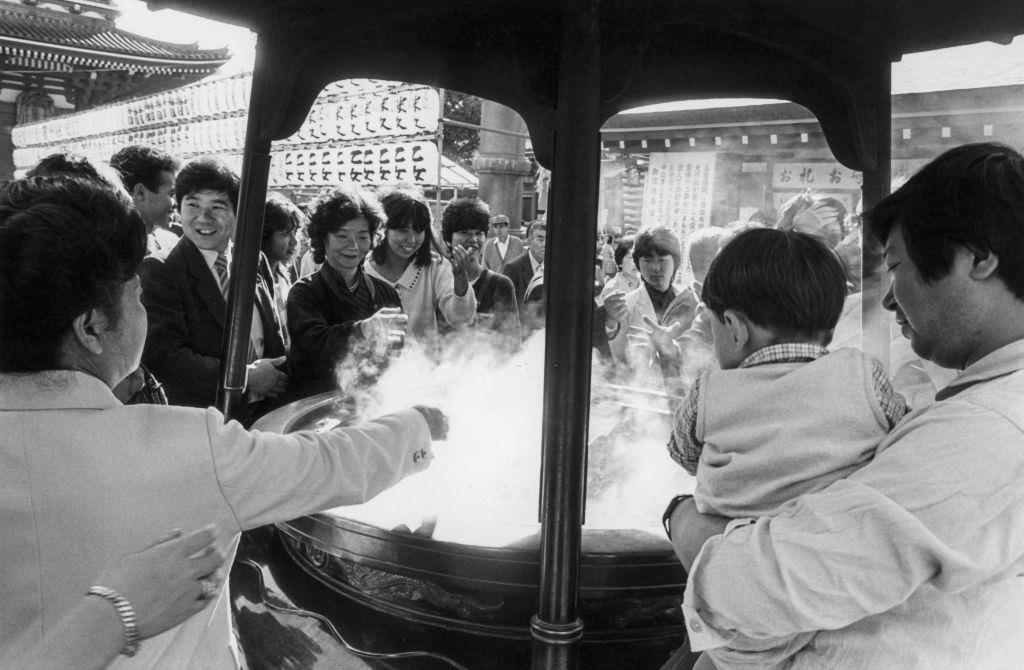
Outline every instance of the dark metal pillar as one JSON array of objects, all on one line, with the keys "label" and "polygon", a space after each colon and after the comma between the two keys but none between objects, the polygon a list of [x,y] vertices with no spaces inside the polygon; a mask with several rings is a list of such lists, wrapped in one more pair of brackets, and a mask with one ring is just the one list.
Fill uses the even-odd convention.
[{"label": "dark metal pillar", "polygon": [[263,115],[266,111],[268,70],[271,65],[265,57],[265,51],[258,42],[256,46],[256,53],[243,157],[240,192],[231,268],[226,325],[221,354],[222,383],[217,395],[216,405],[228,419],[237,419],[241,408],[244,389],[260,249],[264,207],[271,158],[270,154],[271,142],[269,136],[261,136]]},{"label": "dark metal pillar", "polygon": [[543,450],[541,493],[540,594],[538,613],[531,619],[534,670],[576,669],[583,630],[578,608],[579,578],[590,388],[592,296],[594,265],[594,224],[597,215],[600,149],[599,0],[565,0],[562,18],[562,37],[552,181],[552,206],[549,211],[545,265],[546,321]]},{"label": "dark metal pillar", "polygon": [[[888,282],[879,249],[873,248],[866,236],[862,236],[863,243],[862,258],[862,347],[864,351],[881,361],[888,367],[890,363],[890,315],[882,306],[882,299],[888,289]],[[876,162],[874,168],[863,171],[862,200],[862,210],[867,211],[890,193],[891,179],[891,143],[892,121],[891,64],[886,60],[879,64],[878,81],[875,93]]]}]

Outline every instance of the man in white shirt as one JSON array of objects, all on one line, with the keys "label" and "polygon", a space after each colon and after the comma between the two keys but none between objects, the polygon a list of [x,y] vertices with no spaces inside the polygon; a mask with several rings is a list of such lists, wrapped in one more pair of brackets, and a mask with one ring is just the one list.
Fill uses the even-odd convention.
[{"label": "man in white shirt", "polygon": [[509,234],[509,220],[507,216],[498,214],[490,218],[489,227],[493,235],[485,242],[482,253],[482,263],[485,268],[501,274],[508,263],[522,255],[524,248],[522,241],[518,238]]},{"label": "man in white shirt", "polygon": [[960,372],[931,405],[909,413],[879,446],[873,462],[823,490],[796,498],[775,517],[731,520],[697,513],[691,499],[678,502],[665,513],[675,549],[689,575],[683,608],[692,649],[760,649],[794,634],[817,631],[812,641],[791,658],[790,669],[898,668],[902,670],[1019,668],[1024,654],[1024,409],[1024,264],[1024,156],[1002,145],[980,144],[958,147],[940,156],[865,216],[868,231],[882,243],[891,288],[883,301],[920,357]]}]

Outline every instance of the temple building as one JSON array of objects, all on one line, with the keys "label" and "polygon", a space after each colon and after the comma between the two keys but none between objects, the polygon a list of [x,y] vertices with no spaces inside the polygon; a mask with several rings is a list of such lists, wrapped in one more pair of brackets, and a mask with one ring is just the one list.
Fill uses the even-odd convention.
[{"label": "temple building", "polygon": [[173,44],[134,34],[116,27],[115,20],[120,13],[113,0],[0,0],[0,178],[10,178],[14,173],[12,127],[48,119],[69,112],[86,110],[99,105],[176,88],[209,75],[226,63],[230,55],[227,49],[200,49],[194,44]]},{"label": "temple building", "polygon": [[[754,217],[774,218],[782,204],[805,190],[841,201],[849,213],[860,211],[861,175],[835,160],[816,117],[804,107],[787,101],[724,101],[657,107],[614,115],[602,128],[602,175],[599,231],[614,234],[632,233],[639,227],[661,223],[675,227],[683,240],[690,231],[709,225],[726,225]],[[1024,147],[1024,39],[1006,45],[986,43],[909,55],[892,66],[892,187],[897,187],[915,171],[947,149],[970,142],[1002,142],[1018,150]]]}]

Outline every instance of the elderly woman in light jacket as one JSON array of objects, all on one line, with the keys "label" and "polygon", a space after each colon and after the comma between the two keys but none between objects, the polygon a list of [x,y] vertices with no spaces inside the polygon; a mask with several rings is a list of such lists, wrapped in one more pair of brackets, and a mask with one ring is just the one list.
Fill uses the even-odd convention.
[{"label": "elderly woman in light jacket", "polygon": [[147,329],[136,270],[145,252],[145,229],[126,194],[94,181],[55,176],[11,182],[0,188],[0,457],[0,563],[5,567],[0,574],[0,668],[33,648],[89,592],[113,606],[124,626],[125,644],[113,667],[179,668],[236,666],[230,647],[230,621],[225,587],[209,574],[196,574],[196,594],[212,603],[196,615],[139,645],[140,632],[130,601],[107,584],[94,584],[111,557],[131,553],[150,544],[155,533],[214,524],[217,550],[231,560],[241,531],[335,506],[363,502],[408,475],[426,467],[432,456],[431,439],[444,433],[444,416],[432,408],[408,409],[353,428],[282,435],[247,431],[213,409],[121,404],[110,390],[138,365]]}]

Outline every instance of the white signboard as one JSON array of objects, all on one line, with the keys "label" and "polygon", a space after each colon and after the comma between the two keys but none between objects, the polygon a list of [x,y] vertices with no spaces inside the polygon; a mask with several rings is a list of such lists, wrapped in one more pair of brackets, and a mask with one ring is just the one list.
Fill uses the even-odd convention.
[{"label": "white signboard", "polygon": [[776,189],[804,189],[809,188],[817,190],[854,189],[860,189],[863,181],[862,173],[845,167],[838,163],[832,162],[816,162],[814,163],[775,163],[772,168],[772,187]]},{"label": "white signboard", "polygon": [[711,152],[677,153],[651,153],[651,160],[645,184],[642,217],[642,226],[664,225],[673,230],[684,245],[691,231],[710,225],[716,154]]}]

